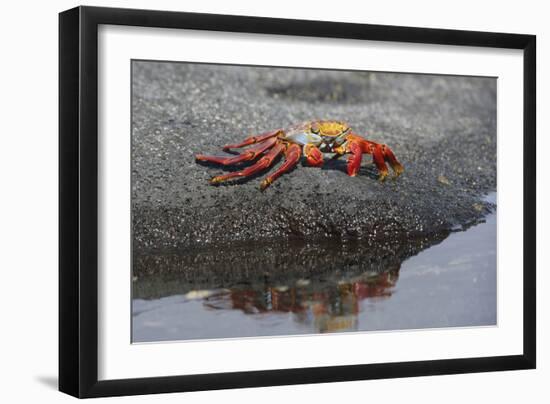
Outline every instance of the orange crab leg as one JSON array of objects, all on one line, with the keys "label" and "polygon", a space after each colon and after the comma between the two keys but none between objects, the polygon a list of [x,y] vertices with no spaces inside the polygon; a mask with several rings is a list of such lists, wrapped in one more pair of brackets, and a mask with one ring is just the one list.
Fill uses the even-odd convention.
[{"label": "orange crab leg", "polygon": [[234,148],[239,148],[247,146],[252,144],[259,143],[265,140],[276,136],[282,133],[282,129],[278,129],[273,131],[268,132],[258,135],[254,136],[250,136],[240,143],[227,145],[223,146],[223,151],[227,151]]},{"label": "orange crab leg", "polygon": [[219,176],[213,177],[210,181],[211,184],[217,184],[224,181],[237,177],[247,177],[259,172],[270,167],[273,163],[276,157],[284,151],[285,147],[282,143],[277,143],[273,148],[268,151],[264,156],[251,166],[239,171],[234,172]]},{"label": "orange crab leg", "polygon": [[301,156],[301,148],[296,144],[290,144],[287,149],[285,153],[285,160],[281,166],[273,173],[264,179],[260,185],[260,189],[264,190],[280,176],[285,173],[291,170],[298,162]]},{"label": "orange crab leg", "polygon": [[386,145],[382,145],[382,149],[384,156],[385,160],[388,161],[390,165],[394,171],[396,177],[403,173],[404,169],[402,165],[396,158],[392,150]]},{"label": "orange crab leg", "polygon": [[347,171],[348,175],[352,177],[356,176],[359,171],[361,163],[363,151],[360,142],[355,140],[350,140],[346,148],[348,153],[350,153],[348,160]]},{"label": "orange crab leg", "polygon": [[374,155],[373,156],[373,161],[380,173],[379,179],[382,181],[388,176],[388,169],[385,162],[389,162],[397,177],[405,170],[396,158],[392,150],[386,144],[380,144],[367,140],[353,132],[346,137],[347,144],[336,149],[336,157],[348,153],[352,153],[348,160],[348,174],[352,176],[356,175],[359,170],[361,161],[360,152]]},{"label": "orange crab leg", "polygon": [[253,160],[261,154],[275,145],[278,139],[272,137],[245,150],[237,156],[226,157],[222,156],[212,156],[204,155],[200,154],[195,157],[197,161],[203,161],[212,162],[224,165],[231,165],[236,164],[243,161],[248,161]]},{"label": "orange crab leg", "polygon": [[383,182],[388,175],[388,169],[385,163],[385,158],[383,150],[382,145],[376,143],[372,152],[373,157],[373,161],[377,167],[379,174],[379,180]]}]

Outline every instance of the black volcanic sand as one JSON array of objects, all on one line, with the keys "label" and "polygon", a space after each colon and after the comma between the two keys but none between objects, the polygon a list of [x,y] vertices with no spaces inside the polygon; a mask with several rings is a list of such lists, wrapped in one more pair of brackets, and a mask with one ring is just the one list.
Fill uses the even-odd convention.
[{"label": "black volcanic sand", "polygon": [[[134,272],[135,276],[160,272],[184,272],[195,266],[207,272],[206,263],[215,258],[215,267],[228,269],[247,259],[246,248],[227,248],[229,243],[256,249],[249,269],[266,260],[260,243],[283,245],[294,242],[288,250],[296,253],[295,245],[317,239],[357,240],[367,246],[373,260],[386,260],[393,254],[402,260],[455,230],[465,228],[480,221],[494,207],[481,199],[487,192],[496,190],[496,79],[486,78],[268,68],[133,61],[132,136],[132,193]],[[377,170],[366,155],[359,175],[353,179],[345,173],[345,159],[331,161],[321,169],[299,165],[262,193],[259,184],[265,173],[245,181],[218,186],[209,185],[207,180],[228,170],[215,165],[195,163],[194,154],[222,154],[221,145],[239,141],[250,135],[312,119],[344,120],[358,133],[372,140],[389,144],[406,169],[396,181],[377,182]],[[265,264],[273,270],[281,266]]]}]

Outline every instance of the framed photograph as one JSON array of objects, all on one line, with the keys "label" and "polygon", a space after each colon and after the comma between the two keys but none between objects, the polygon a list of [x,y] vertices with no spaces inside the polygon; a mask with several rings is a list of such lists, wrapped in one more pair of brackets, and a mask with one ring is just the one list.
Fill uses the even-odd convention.
[{"label": "framed photograph", "polygon": [[526,35],[158,11],[80,7],[60,13],[59,59],[60,105],[60,259],[59,390],[78,397],[91,397],[356,380],[535,368],[536,359],[535,322],[535,162],[536,38]]}]

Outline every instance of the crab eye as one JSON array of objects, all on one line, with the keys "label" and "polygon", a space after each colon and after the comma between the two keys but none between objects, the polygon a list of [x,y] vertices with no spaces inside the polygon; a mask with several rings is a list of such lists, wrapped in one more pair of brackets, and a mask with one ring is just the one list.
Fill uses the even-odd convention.
[{"label": "crab eye", "polygon": [[311,128],[310,129],[312,133],[317,134],[321,131],[320,130],[319,127],[315,126],[311,126]]}]

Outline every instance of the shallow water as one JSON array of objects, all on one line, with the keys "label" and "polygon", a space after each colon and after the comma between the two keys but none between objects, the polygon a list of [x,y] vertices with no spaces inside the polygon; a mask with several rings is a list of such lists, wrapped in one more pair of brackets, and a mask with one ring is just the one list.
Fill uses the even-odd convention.
[{"label": "shallow water", "polygon": [[[134,283],[132,342],[140,342],[216,338],[307,334],[331,332],[385,330],[495,325],[497,321],[496,286],[496,212],[486,216],[486,221],[463,231],[452,233],[442,241],[426,249],[422,241],[407,249],[400,248],[400,258],[386,257],[376,262],[361,245],[302,245],[285,247],[286,255],[279,255],[277,262],[243,265],[222,280],[217,273],[224,265],[223,258],[212,254],[193,258],[194,262],[201,262],[201,277],[170,272],[171,268],[182,264],[178,261],[157,259],[157,265],[165,265],[170,275],[139,277]],[[248,260],[247,251],[242,253],[242,263],[257,262]],[[495,204],[497,194],[491,194],[486,200]],[[326,258],[321,264],[317,261],[323,254]],[[325,266],[320,272],[311,269]]]}]

